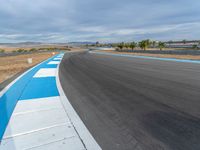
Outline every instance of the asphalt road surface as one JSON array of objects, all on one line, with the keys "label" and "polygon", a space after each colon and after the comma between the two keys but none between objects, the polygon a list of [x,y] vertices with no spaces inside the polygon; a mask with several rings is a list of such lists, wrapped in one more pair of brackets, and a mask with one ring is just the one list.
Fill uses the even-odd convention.
[{"label": "asphalt road surface", "polygon": [[111,56],[100,54],[93,54],[85,52],[81,53],[65,54],[64,58],[60,66],[60,77],[61,83],[66,94],[71,103],[91,133],[103,150],[200,150],[200,64],[184,63],[138,58],[134,58],[115,56]]}]

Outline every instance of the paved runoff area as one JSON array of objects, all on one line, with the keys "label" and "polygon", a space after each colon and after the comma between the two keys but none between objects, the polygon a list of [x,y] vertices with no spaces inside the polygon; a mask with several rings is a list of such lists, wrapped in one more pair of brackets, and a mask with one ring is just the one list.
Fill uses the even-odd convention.
[{"label": "paved runoff area", "polygon": [[84,125],[76,113],[63,92],[59,82],[58,72],[59,64],[61,61],[64,54],[58,54],[29,70],[22,75],[5,88],[4,90],[0,92],[0,138],[1,142],[0,146],[0,150],[73,150],[83,150],[90,149],[92,150],[101,149]]}]

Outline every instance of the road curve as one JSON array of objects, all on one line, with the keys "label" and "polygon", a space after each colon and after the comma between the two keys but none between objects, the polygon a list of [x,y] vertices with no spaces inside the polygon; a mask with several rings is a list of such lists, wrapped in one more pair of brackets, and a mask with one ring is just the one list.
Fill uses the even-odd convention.
[{"label": "road curve", "polygon": [[62,87],[71,103],[87,127],[103,150],[200,150],[200,65],[198,64],[175,62],[138,58],[132,58],[116,56],[111,56],[99,54],[93,54],[86,52],[81,53],[75,53],[65,54],[64,58],[60,66],[60,70],[59,74]]}]

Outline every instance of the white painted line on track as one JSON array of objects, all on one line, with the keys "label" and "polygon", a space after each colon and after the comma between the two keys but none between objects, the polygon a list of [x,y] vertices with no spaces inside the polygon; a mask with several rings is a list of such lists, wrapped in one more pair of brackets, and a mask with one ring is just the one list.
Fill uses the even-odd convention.
[{"label": "white painted line on track", "polygon": [[60,61],[51,61],[47,64],[51,65],[49,64],[56,64],[56,65],[60,63]]},{"label": "white painted line on track", "polygon": [[67,97],[64,92],[61,85],[58,73],[59,71],[59,65],[58,68],[56,75],[56,83],[60,94],[60,98],[65,110],[71,121],[74,127],[85,146],[87,150],[102,150],[101,148],[96,141],[84,124],[72,106],[67,98]]},{"label": "white painted line on track", "polygon": [[55,58],[52,60],[62,60],[62,58]]},{"label": "white painted line on track", "polygon": [[35,78],[48,77],[55,77],[56,75],[56,70],[58,69],[54,68],[43,68],[39,70],[33,77]]}]

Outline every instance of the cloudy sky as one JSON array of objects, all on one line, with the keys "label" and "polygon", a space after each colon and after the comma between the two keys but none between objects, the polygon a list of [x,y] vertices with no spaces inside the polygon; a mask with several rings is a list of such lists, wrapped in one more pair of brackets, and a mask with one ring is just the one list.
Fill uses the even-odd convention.
[{"label": "cloudy sky", "polygon": [[0,42],[17,42],[30,41],[53,42],[89,41],[115,42],[120,41],[137,41],[143,39],[165,40],[200,39],[200,0],[0,0]]}]

